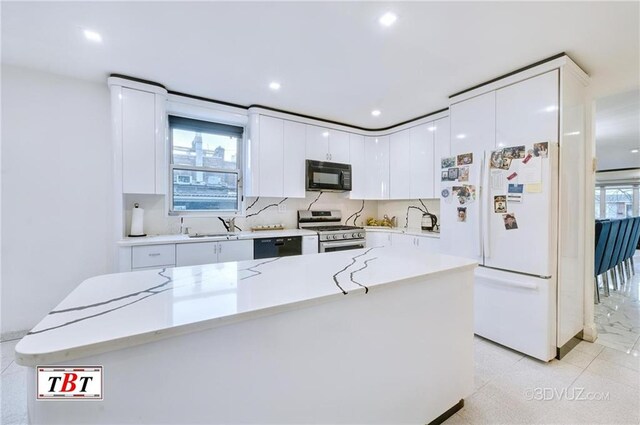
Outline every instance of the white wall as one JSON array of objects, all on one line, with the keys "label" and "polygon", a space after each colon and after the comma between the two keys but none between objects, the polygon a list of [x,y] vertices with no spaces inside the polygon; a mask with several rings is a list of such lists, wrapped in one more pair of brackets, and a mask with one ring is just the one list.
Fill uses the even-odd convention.
[{"label": "white wall", "polygon": [[112,211],[111,202],[112,158],[109,119],[109,95],[106,84],[97,84],[9,66],[2,66],[2,214],[2,243],[1,334],[31,328],[85,278],[107,272],[112,253],[108,236]]}]

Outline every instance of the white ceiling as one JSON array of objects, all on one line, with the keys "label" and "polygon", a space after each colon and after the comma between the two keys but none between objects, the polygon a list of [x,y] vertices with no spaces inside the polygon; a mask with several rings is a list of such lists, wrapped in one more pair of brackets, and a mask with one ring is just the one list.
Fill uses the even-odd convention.
[{"label": "white ceiling", "polygon": [[[370,128],[384,127],[446,107],[451,94],[536,61],[565,51],[592,76],[592,89],[597,97],[639,88],[639,3],[575,2],[494,2],[401,2],[322,2],[223,2],[73,2],[2,2],[2,62],[104,82],[109,73],[119,73],[163,83],[168,89],[245,105],[260,104]],[[399,16],[394,27],[381,28],[377,17],[390,10]],[[85,27],[97,31],[104,37],[101,44],[89,43],[81,33]],[[281,91],[274,93],[266,87],[272,79],[282,83]],[[383,112],[377,119],[369,113],[378,108]]]},{"label": "white ceiling", "polygon": [[632,154],[631,150],[640,150],[640,90],[631,91],[598,99],[596,103],[596,154],[598,161],[598,170],[607,170],[625,168],[640,168],[640,152]]}]

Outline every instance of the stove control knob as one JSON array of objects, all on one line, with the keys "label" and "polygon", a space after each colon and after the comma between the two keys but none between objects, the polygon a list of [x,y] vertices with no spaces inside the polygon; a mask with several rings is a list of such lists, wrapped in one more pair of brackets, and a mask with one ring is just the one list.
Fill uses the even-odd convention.
[{"label": "stove control knob", "polygon": [[359,234],[358,232],[358,236],[361,238],[364,238],[365,237],[364,233],[360,232]]},{"label": "stove control knob", "polygon": [[337,235],[331,235],[331,238],[335,240],[336,238],[337,240]]},{"label": "stove control knob", "polygon": [[353,233],[352,236],[354,238],[358,238],[359,236],[359,234],[357,233]]}]

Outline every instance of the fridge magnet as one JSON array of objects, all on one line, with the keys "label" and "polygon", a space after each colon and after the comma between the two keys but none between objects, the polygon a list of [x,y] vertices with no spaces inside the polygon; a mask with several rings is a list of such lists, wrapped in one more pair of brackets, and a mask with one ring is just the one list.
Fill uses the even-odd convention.
[{"label": "fridge magnet", "polygon": [[534,143],[533,148],[533,155],[536,157],[547,158],[548,156],[548,142],[541,142],[537,143]]},{"label": "fridge magnet", "polygon": [[504,189],[504,182],[503,171],[501,170],[493,170],[492,169],[490,179],[491,177],[491,186],[492,190],[501,191],[505,190]]},{"label": "fridge magnet", "polygon": [[457,186],[453,188],[456,195],[458,199],[459,204],[464,205],[468,204],[472,202],[476,199],[476,195],[475,186],[471,185],[463,185],[461,186]]},{"label": "fridge magnet", "polygon": [[509,193],[507,196],[507,201],[511,204],[515,203],[518,204],[522,203],[522,199],[523,195],[522,194],[514,193]]},{"label": "fridge magnet", "polygon": [[494,168],[498,169],[502,168],[503,155],[503,151],[502,150],[498,150],[496,151],[492,151],[490,159],[490,168]]},{"label": "fridge magnet", "polygon": [[441,167],[442,169],[454,167],[456,165],[455,160],[456,162],[456,158],[454,157],[446,157],[441,159]]},{"label": "fridge magnet", "polygon": [[517,193],[521,194],[523,193],[524,185],[522,184],[508,184],[508,193]]},{"label": "fridge magnet", "polygon": [[512,158],[508,157],[503,157],[501,162],[501,166],[500,168],[504,170],[509,170],[510,166],[511,168]]},{"label": "fridge magnet", "polygon": [[525,158],[525,154],[526,150],[524,145],[520,146],[518,146],[506,148],[503,149],[504,153],[503,154],[504,157],[512,159],[521,159]]},{"label": "fridge magnet", "polygon": [[525,189],[527,193],[541,193],[542,191],[542,184],[540,183],[536,183],[538,184],[527,184],[525,185]]},{"label": "fridge magnet", "polygon": [[466,212],[467,208],[465,207],[458,207],[457,210],[457,218],[458,222],[466,222],[467,213]]},{"label": "fridge magnet", "polygon": [[526,163],[521,163],[518,169],[519,183],[526,184],[534,184],[541,183],[542,179],[542,157],[535,157]]},{"label": "fridge magnet", "polygon": [[469,167],[467,166],[463,167],[459,167],[458,180],[458,181],[463,182],[465,182],[469,180]]},{"label": "fridge magnet", "polygon": [[441,173],[441,181],[450,181],[448,175],[448,170],[443,170]]},{"label": "fridge magnet", "polygon": [[457,155],[457,165],[460,166],[471,165],[473,162],[473,153],[467,153],[463,154]]},{"label": "fridge magnet", "polygon": [[494,212],[497,213],[505,213],[507,212],[506,201],[506,196],[502,195],[496,195],[498,196],[494,196]]},{"label": "fridge magnet", "polygon": [[526,164],[527,164],[532,157],[533,157],[532,153],[528,153],[526,157],[523,159],[523,163]]},{"label": "fridge magnet", "polygon": [[451,181],[455,181],[458,177],[458,168],[449,168],[448,173],[448,179]]},{"label": "fridge magnet", "polygon": [[508,176],[507,175],[507,180],[511,181],[512,180],[519,175],[517,174],[519,173],[514,172],[512,173]]},{"label": "fridge magnet", "polygon": [[450,192],[448,188],[446,188],[442,190],[441,193],[442,198],[448,198],[450,194]]},{"label": "fridge magnet", "polygon": [[507,230],[519,229],[518,228],[517,221],[515,217],[515,214],[511,213],[506,213],[508,214],[503,214],[503,219],[506,231]]}]

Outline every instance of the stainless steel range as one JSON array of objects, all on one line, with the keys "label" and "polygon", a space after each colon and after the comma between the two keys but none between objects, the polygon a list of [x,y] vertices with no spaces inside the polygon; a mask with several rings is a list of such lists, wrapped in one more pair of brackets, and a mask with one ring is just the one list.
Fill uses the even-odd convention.
[{"label": "stainless steel range", "polygon": [[298,210],[298,228],[303,229],[316,231],[319,236],[319,252],[330,252],[363,248],[366,246],[365,241],[365,231],[362,227],[341,225],[342,218],[341,211],[337,210],[325,211],[320,211]]}]

